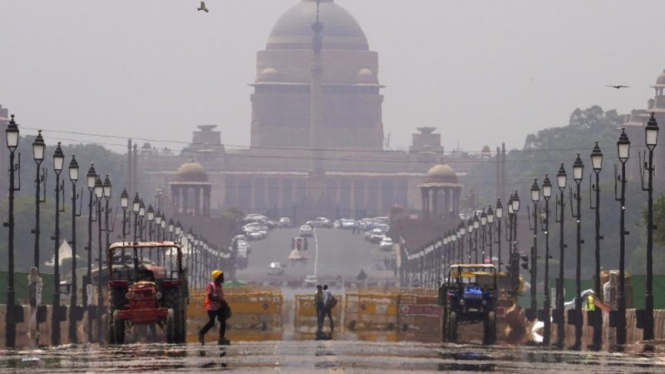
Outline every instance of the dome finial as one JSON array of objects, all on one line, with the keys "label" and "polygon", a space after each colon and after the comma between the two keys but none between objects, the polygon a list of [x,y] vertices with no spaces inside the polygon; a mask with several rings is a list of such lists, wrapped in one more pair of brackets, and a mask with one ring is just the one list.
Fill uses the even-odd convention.
[{"label": "dome finial", "polygon": [[317,5],[316,14],[316,22],[312,25],[312,29],[315,33],[314,38],[313,36],[312,46],[314,54],[319,56],[322,49],[322,38],[321,33],[324,27],[322,22],[320,22],[320,6],[321,0],[315,0]]}]

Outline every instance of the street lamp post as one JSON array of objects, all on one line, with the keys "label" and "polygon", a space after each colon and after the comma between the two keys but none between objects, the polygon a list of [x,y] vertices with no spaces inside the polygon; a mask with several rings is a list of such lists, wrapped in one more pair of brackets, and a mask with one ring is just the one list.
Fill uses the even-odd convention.
[{"label": "street lamp post", "polygon": [[566,246],[564,240],[565,201],[564,195],[567,183],[567,175],[563,163],[561,163],[557,175],[557,184],[561,194],[557,198],[556,205],[557,221],[560,225],[559,230],[560,238],[559,255],[559,275],[556,286],[556,307],[558,319],[557,328],[557,342],[556,344],[558,348],[563,348],[565,339],[565,330],[564,287],[564,256]]},{"label": "street lamp post", "polygon": [[[597,140],[591,154],[592,167],[595,174],[595,184],[591,186],[591,190],[595,191],[595,207],[590,199],[590,208],[595,210],[595,274],[594,291],[597,297],[600,297],[602,288],[600,277],[600,240],[604,238],[600,234],[600,182],[599,175],[602,168],[603,155],[600,149]],[[593,317],[593,325],[594,329],[593,336],[593,347],[596,351],[602,348],[602,312],[600,308],[594,308]]]},{"label": "street lamp post", "polygon": [[491,206],[489,206],[487,212],[486,217],[487,215],[487,223],[489,227],[489,236],[488,240],[489,246],[489,255],[490,263],[493,263],[493,227],[495,215],[495,212],[493,211]]},{"label": "street lamp post", "polygon": [[545,237],[545,258],[544,281],[544,301],[543,305],[544,315],[544,324],[543,343],[546,347],[550,345],[551,335],[551,326],[550,315],[551,305],[549,279],[549,261],[550,257],[549,236],[549,201],[551,197],[552,189],[552,185],[547,174],[542,185],[542,193],[545,203],[545,216],[542,224]]},{"label": "street lamp post", "polygon": [[161,212],[158,210],[155,215],[155,222],[156,236],[156,240],[158,241],[162,240],[160,239],[161,223],[162,221]]},{"label": "street lamp post", "polygon": [[500,199],[498,199],[495,209],[495,216],[497,220],[497,240],[496,240],[498,256],[498,271],[501,272],[502,264],[501,241],[502,243],[501,228],[501,223],[503,216],[503,207]]},{"label": "street lamp post", "polygon": [[481,233],[482,238],[481,253],[481,263],[485,263],[486,259],[485,248],[487,244],[486,237],[486,235],[487,215],[485,210],[484,207],[480,216],[480,225],[482,229],[482,235]]},{"label": "street lamp post", "polygon": [[[626,163],[629,158],[631,144],[625,132],[625,129],[622,129],[622,133],[617,144],[618,153],[621,164],[621,175],[615,178],[615,200],[619,201],[621,206],[620,213],[620,242],[619,285],[617,295],[617,318],[616,322],[617,340],[617,345],[622,346],[626,344],[626,309],[625,286],[625,237],[628,233],[625,229],[625,201],[626,179]],[[616,199],[616,181],[620,181],[621,185],[620,199]],[[616,166],[615,168],[615,176],[616,174]]]},{"label": "street lamp post", "polygon": [[462,264],[464,263],[464,237],[466,233],[466,224],[462,220],[459,226],[457,236],[459,240],[459,263]]},{"label": "street lamp post", "polygon": [[473,226],[475,234],[474,241],[474,253],[475,263],[479,263],[478,260],[478,236],[480,225],[480,220],[478,215],[474,214],[473,222]]},{"label": "street lamp post", "polygon": [[508,215],[508,222],[506,234],[506,239],[509,244],[509,259],[512,254],[514,249],[513,242],[513,233],[514,217],[513,204],[512,204],[514,196],[511,194],[508,201],[507,205]]},{"label": "street lamp post", "polygon": [[581,347],[582,331],[582,309],[581,286],[581,246],[584,242],[581,237],[581,202],[580,187],[583,177],[584,165],[578,153],[577,158],[573,165],[573,178],[576,183],[576,193],[571,195],[571,211],[573,207],[572,199],[575,198],[577,204],[576,209],[576,213],[572,215],[576,220],[577,233],[576,254],[576,284],[575,307],[575,343],[573,347],[574,350],[579,350]]},{"label": "street lamp post", "polygon": [[[150,203],[146,212],[146,218],[148,222],[147,228],[148,232],[148,239],[151,243],[153,238],[152,239],[153,222],[155,218],[155,214],[153,208],[151,204]],[[153,250],[151,247],[149,250],[149,257],[151,261],[155,261],[153,259]]]},{"label": "street lamp post", "polygon": [[51,342],[53,346],[58,346],[61,340],[60,327],[61,312],[60,303],[60,273],[59,264],[60,260],[59,256],[60,238],[60,212],[65,210],[60,208],[60,192],[64,190],[64,181],[60,182],[60,175],[63,169],[65,157],[61,148],[61,144],[59,142],[53,157],[54,167],[54,171],[56,175],[56,186],[55,193],[56,197],[55,214],[55,231],[53,239],[55,244],[54,247],[54,290],[52,308]]},{"label": "street lamp post", "polygon": [[76,319],[77,297],[77,275],[76,226],[76,217],[80,216],[80,208],[78,214],[76,207],[76,200],[80,197],[76,190],[76,184],[78,180],[79,166],[74,155],[73,155],[69,165],[69,176],[72,186],[72,237],[70,242],[72,251],[72,275],[71,292],[69,315],[69,326],[68,337],[70,343],[76,343],[78,342],[76,330],[77,318]]},{"label": "street lamp post", "polygon": [[[6,129],[6,143],[10,153],[10,166],[9,171],[10,175],[9,186],[9,198],[8,221],[4,225],[8,230],[8,278],[7,299],[6,304],[7,308],[5,322],[5,347],[10,348],[15,348],[16,330],[15,315],[16,311],[15,304],[15,289],[14,284],[15,280],[14,259],[14,229],[15,225],[14,218],[14,192],[20,190],[20,152],[18,156],[18,162],[15,164],[15,152],[18,146],[19,138],[19,129],[14,119],[14,115],[11,115],[11,119]],[[18,171],[19,179],[18,186],[16,186],[15,175]]]},{"label": "street lamp post", "polygon": [[[511,244],[511,252],[514,256],[514,254],[518,253],[517,242],[517,234],[518,216],[517,216],[520,206],[520,199],[518,195],[517,191],[515,191],[511,199],[511,204],[513,219],[513,223],[511,228],[513,232],[512,235],[513,240]],[[518,265],[513,274],[511,287],[515,295],[517,295],[517,291],[519,287],[519,277],[520,269]]]},{"label": "street lamp post", "polygon": [[101,216],[102,212],[102,200],[104,196],[104,192],[103,183],[99,175],[96,175],[94,189],[97,204],[97,208],[98,238],[98,263],[97,286],[97,312],[96,316],[97,322],[97,336],[98,342],[102,343],[102,310],[103,306],[102,289],[102,273],[101,256],[103,244],[102,237],[102,226],[103,220]]},{"label": "street lamp post", "polygon": [[41,167],[44,157],[45,149],[46,145],[39,129],[38,134],[34,141],[32,146],[33,154],[33,158],[36,163],[36,177],[35,182],[36,186],[35,199],[35,228],[33,232],[35,236],[34,251],[34,266],[39,270],[40,262],[40,205],[46,201],[46,189],[44,189],[44,194],[43,198],[40,197],[41,191],[41,183],[45,182],[46,174],[46,168]]},{"label": "street lamp post", "polygon": [[109,217],[111,210],[109,203],[112,196],[112,185],[108,174],[106,174],[105,179],[103,183],[103,193],[105,201],[105,244],[104,251],[99,253],[99,257],[98,262],[101,267],[102,261],[102,256],[106,255],[107,262],[111,262],[114,259],[109,258],[109,254],[108,250],[110,247],[110,234],[112,229],[109,225]]},{"label": "street lamp post", "polygon": [[89,206],[88,227],[88,241],[86,249],[88,262],[87,267],[86,278],[87,278],[85,287],[83,289],[83,300],[87,307],[88,337],[88,342],[92,342],[92,332],[93,328],[92,321],[92,302],[88,299],[91,299],[92,293],[92,242],[93,204],[94,189],[97,176],[94,167],[92,163],[86,175],[87,186],[89,193],[89,201],[88,208]]},{"label": "street lamp post", "polygon": [[647,240],[646,269],[645,292],[644,317],[643,340],[652,340],[654,336],[653,299],[653,232],[654,228],[653,219],[653,180],[654,170],[653,160],[654,150],[657,144],[659,128],[653,112],[645,129],[645,142],[648,149],[648,163],[643,167],[647,169],[648,177],[648,185],[646,189],[642,185],[642,189],[648,193],[647,214]]},{"label": "street lamp post", "polygon": [[533,203],[533,218],[534,222],[533,233],[533,245],[531,249],[531,287],[530,291],[531,297],[530,315],[529,319],[532,320],[536,319],[537,315],[537,302],[536,298],[537,288],[536,286],[537,282],[537,267],[538,247],[537,249],[538,241],[538,212],[540,196],[540,188],[535,178],[531,188],[531,199]]},{"label": "street lamp post", "polygon": [[[120,205],[123,212],[122,227],[122,235],[123,243],[126,239],[126,231],[127,217],[126,213],[129,205],[129,196],[125,187],[121,193],[120,200]],[[123,260],[122,260],[124,263],[124,249],[122,255]]]},{"label": "street lamp post", "polygon": [[468,264],[471,264],[472,262],[471,254],[474,247],[473,244],[473,236],[472,234],[474,230],[473,218],[469,218],[467,225],[468,237],[469,238],[468,243]]},{"label": "street lamp post", "polygon": [[132,210],[134,214],[134,232],[133,241],[136,242],[138,241],[138,214],[140,209],[140,205],[141,201],[138,194],[137,192],[133,200]]}]

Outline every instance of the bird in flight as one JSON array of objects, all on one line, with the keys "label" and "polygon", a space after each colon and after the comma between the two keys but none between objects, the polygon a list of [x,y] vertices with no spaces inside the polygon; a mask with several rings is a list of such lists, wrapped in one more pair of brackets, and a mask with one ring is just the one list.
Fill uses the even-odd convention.
[{"label": "bird in flight", "polygon": [[200,7],[196,9],[199,11],[205,11],[206,13],[210,11],[208,10],[204,1],[201,1],[200,6]]},{"label": "bird in flight", "polygon": [[629,86],[625,85],[607,85],[606,87],[618,89],[625,88],[629,88]]}]

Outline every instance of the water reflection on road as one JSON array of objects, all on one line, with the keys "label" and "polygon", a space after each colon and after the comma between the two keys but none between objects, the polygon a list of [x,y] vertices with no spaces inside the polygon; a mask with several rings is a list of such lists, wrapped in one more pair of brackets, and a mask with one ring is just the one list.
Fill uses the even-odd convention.
[{"label": "water reflection on road", "polygon": [[665,352],[658,349],[651,353],[643,353],[640,346],[629,347],[627,353],[579,352],[548,350],[535,347],[510,347],[506,346],[486,347],[475,345],[447,345],[411,342],[323,341],[289,341],[239,342],[225,348],[212,345],[203,346],[192,344],[182,346],[161,344],[141,344],[109,347],[85,346],[42,350],[4,351],[0,357],[0,372],[55,373],[87,372],[94,373],[140,373],[200,372],[226,370],[241,372],[260,372],[264,371],[298,373],[321,372],[435,372],[445,371],[526,373],[531,372],[567,372],[660,373],[665,372]]}]

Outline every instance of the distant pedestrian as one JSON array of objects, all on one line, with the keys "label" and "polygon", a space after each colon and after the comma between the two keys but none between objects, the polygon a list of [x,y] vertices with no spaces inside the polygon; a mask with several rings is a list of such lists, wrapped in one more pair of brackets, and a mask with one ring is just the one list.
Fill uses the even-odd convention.
[{"label": "distant pedestrian", "polygon": [[315,307],[317,319],[317,328],[316,337],[319,338],[322,333],[322,328],[324,316],[324,305],[325,307],[324,298],[324,294],[321,285],[317,285],[317,291],[315,295]]},{"label": "distant pedestrian", "polygon": [[216,317],[220,321],[219,338],[218,343],[221,345],[229,345],[230,341],[225,338],[226,326],[226,321],[230,316],[230,309],[224,297],[224,292],[222,286],[224,279],[223,271],[219,270],[215,270],[211,273],[213,281],[208,284],[206,288],[206,294],[204,303],[209,319],[208,323],[199,331],[198,336],[200,343],[203,345],[205,341],[205,335],[215,324]]},{"label": "distant pedestrian", "polygon": [[324,314],[322,318],[322,324],[326,317],[328,317],[330,321],[330,335],[332,336],[334,329],[334,324],[332,316],[332,309],[337,303],[336,299],[332,296],[331,292],[328,288],[328,284],[323,286],[324,300]]}]

